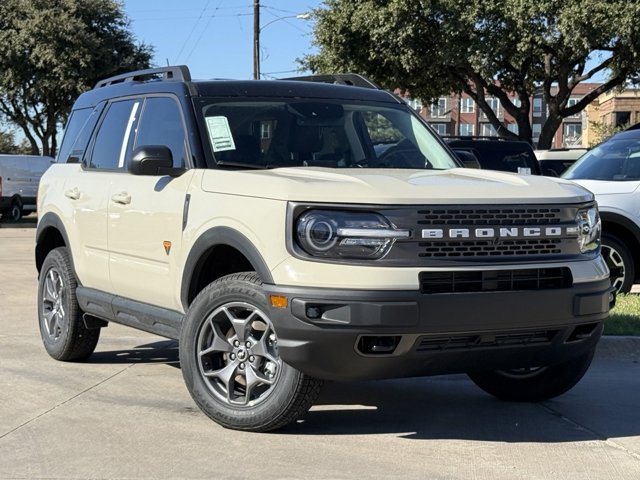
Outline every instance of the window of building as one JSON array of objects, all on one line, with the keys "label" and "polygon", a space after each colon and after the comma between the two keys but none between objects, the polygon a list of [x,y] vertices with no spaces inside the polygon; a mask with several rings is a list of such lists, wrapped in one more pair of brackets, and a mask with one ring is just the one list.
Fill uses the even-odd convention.
[{"label": "window of building", "polygon": [[481,127],[481,135],[484,136],[497,136],[497,132],[493,125],[492,125],[488,123],[483,123]]},{"label": "window of building", "polygon": [[521,106],[521,102],[520,98],[516,97],[510,97],[510,100],[513,105],[517,107],[519,107]]},{"label": "window of building", "polygon": [[263,121],[261,122],[260,123],[260,138],[264,140],[265,139],[271,139],[272,137],[273,123],[272,121]]},{"label": "window of building", "polygon": [[431,105],[430,110],[430,116],[433,118],[439,118],[447,116],[447,98],[440,97],[435,103]]},{"label": "window of building", "polygon": [[134,148],[143,145],[162,145],[167,146],[171,150],[174,167],[180,167],[184,166],[185,149],[185,134],[180,110],[178,104],[174,99],[166,97],[152,97],[145,101],[143,112],[139,125]]},{"label": "window of building", "polygon": [[109,170],[114,170],[123,168],[132,127],[136,120],[136,116],[139,110],[141,100],[127,100],[114,102],[110,104],[96,136],[94,145],[89,164],[90,168]]},{"label": "window of building", "polygon": [[517,123],[508,123],[507,126],[508,131],[517,135],[518,135],[519,131],[519,128]]},{"label": "window of building", "polygon": [[468,97],[461,99],[461,113],[473,113],[475,109],[475,103],[473,99]]},{"label": "window of building", "polygon": [[475,133],[475,125],[470,123],[461,123],[460,126],[460,135],[463,136],[473,136]]},{"label": "window of building", "polygon": [[[499,100],[495,97],[486,97],[486,102],[497,117],[500,118],[501,114],[501,106]],[[483,119],[487,119],[486,115],[483,111],[481,116]]]},{"label": "window of building", "polygon": [[418,112],[422,110],[423,105],[421,100],[419,99],[415,99],[407,97],[404,99],[408,105]]},{"label": "window of building", "polygon": [[533,141],[536,142],[537,142],[540,136],[541,132],[541,124],[537,123],[533,123],[535,124],[532,124],[532,133]]},{"label": "window of building", "polygon": [[574,146],[581,145],[582,139],[582,125],[578,123],[573,124],[565,124],[564,131],[564,146]]},{"label": "window of building", "polygon": [[534,98],[533,101],[533,116],[536,117],[540,117],[542,114],[542,98]]},{"label": "window of building", "polygon": [[[567,102],[567,108],[576,105],[580,100],[580,98],[575,97],[573,98],[569,98]],[[566,118],[579,118],[581,114],[580,112],[578,113],[577,113]]]},{"label": "window of building", "polygon": [[431,123],[431,125],[438,134],[438,135],[443,136],[447,135],[447,124],[445,123]]}]

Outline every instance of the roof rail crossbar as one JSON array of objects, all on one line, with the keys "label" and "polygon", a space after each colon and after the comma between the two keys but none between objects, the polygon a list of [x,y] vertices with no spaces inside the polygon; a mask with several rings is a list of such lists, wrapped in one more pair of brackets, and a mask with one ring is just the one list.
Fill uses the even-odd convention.
[{"label": "roof rail crossbar", "polygon": [[151,79],[157,79],[189,82],[191,79],[190,71],[186,65],[180,65],[176,66],[170,66],[136,71],[114,76],[100,81],[95,85],[94,89],[120,83],[138,81],[143,81]]},{"label": "roof rail crossbar", "polygon": [[327,83],[344,85],[348,85],[379,90],[381,90],[381,87],[362,75],[349,73],[350,74],[331,74],[315,75],[283,78],[280,80],[306,81],[322,83]]}]

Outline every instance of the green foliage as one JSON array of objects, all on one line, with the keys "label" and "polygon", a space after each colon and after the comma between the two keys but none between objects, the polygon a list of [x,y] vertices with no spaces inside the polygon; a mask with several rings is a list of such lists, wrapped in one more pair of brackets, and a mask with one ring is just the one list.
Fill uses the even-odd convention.
[{"label": "green foliage", "polygon": [[630,126],[630,124],[626,124],[617,126],[617,127],[607,123],[603,122],[593,121],[589,122],[594,134],[593,140],[589,143],[588,147],[592,148],[596,146],[609,137],[619,132],[624,130]]},{"label": "green foliage", "polygon": [[[325,0],[324,7],[314,11],[316,22],[314,40],[320,51],[301,60],[304,67],[319,73],[350,71],[364,74],[389,89],[399,88],[426,101],[451,92],[465,92],[471,96],[501,134],[508,134],[485,100],[486,94],[497,97],[506,111],[517,119],[521,138],[531,141],[529,114],[533,94],[543,94],[549,107],[549,115],[542,129],[539,148],[549,148],[554,134],[563,118],[578,113],[600,94],[622,84],[640,72],[640,2],[587,0],[568,2],[564,0],[505,0],[498,2],[478,0]],[[586,95],[574,107],[566,104],[576,86],[606,69],[610,71],[610,76],[603,86]],[[522,103],[518,107],[510,101],[508,93],[515,93]],[[587,70],[588,58],[596,61]]]},{"label": "green foliage", "polygon": [[56,131],[64,123],[75,99],[79,94],[93,86],[100,78],[149,65],[152,49],[148,46],[136,43],[120,3],[114,0],[1,0],[0,5],[0,112],[10,121],[22,129],[34,153],[38,153],[40,145],[43,155],[55,155],[57,144]]},{"label": "green foliage", "polygon": [[605,323],[605,328],[604,333],[608,335],[640,335],[640,296],[637,294],[621,294],[617,296],[616,305],[612,310],[609,318]]},{"label": "green foliage", "polygon": [[0,130],[0,154],[27,154],[31,151],[28,146],[22,143],[18,146],[15,142],[15,137],[13,132]]}]

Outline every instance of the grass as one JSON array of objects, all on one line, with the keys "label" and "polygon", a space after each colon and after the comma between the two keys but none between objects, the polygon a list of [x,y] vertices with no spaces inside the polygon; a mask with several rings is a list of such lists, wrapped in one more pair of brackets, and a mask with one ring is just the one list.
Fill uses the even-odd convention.
[{"label": "grass", "polygon": [[611,310],[610,317],[605,323],[604,335],[629,335],[640,336],[640,295],[636,294],[619,294],[616,300],[616,306]]}]

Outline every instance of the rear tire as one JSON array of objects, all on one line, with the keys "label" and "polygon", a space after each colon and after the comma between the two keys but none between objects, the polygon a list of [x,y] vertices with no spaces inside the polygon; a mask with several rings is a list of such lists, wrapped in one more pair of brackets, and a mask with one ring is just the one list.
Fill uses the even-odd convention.
[{"label": "rear tire", "polygon": [[612,285],[616,289],[617,293],[629,293],[635,281],[635,269],[634,260],[629,249],[624,242],[614,235],[605,233],[602,237],[602,255],[610,271],[610,277]]},{"label": "rear tire", "polygon": [[23,215],[23,209],[22,202],[18,199],[14,199],[11,204],[10,209],[8,213],[8,218],[10,221],[17,222],[21,220]]},{"label": "rear tire", "polygon": [[74,275],[69,255],[66,247],[59,247],[49,252],[44,261],[40,272],[38,292],[38,315],[41,335],[45,349],[52,358],[62,361],[76,361],[85,359],[91,355],[95,349],[100,335],[100,328],[92,329],[87,329],[84,324],[81,311],[76,298],[77,282]]},{"label": "rear tire", "polygon": [[538,402],[550,399],[565,393],[575,386],[582,378],[591,364],[595,351],[595,346],[592,350],[576,358],[560,364],[528,369],[500,370],[488,372],[473,372],[468,374],[472,381],[484,391],[498,398],[505,400],[525,402]]}]

